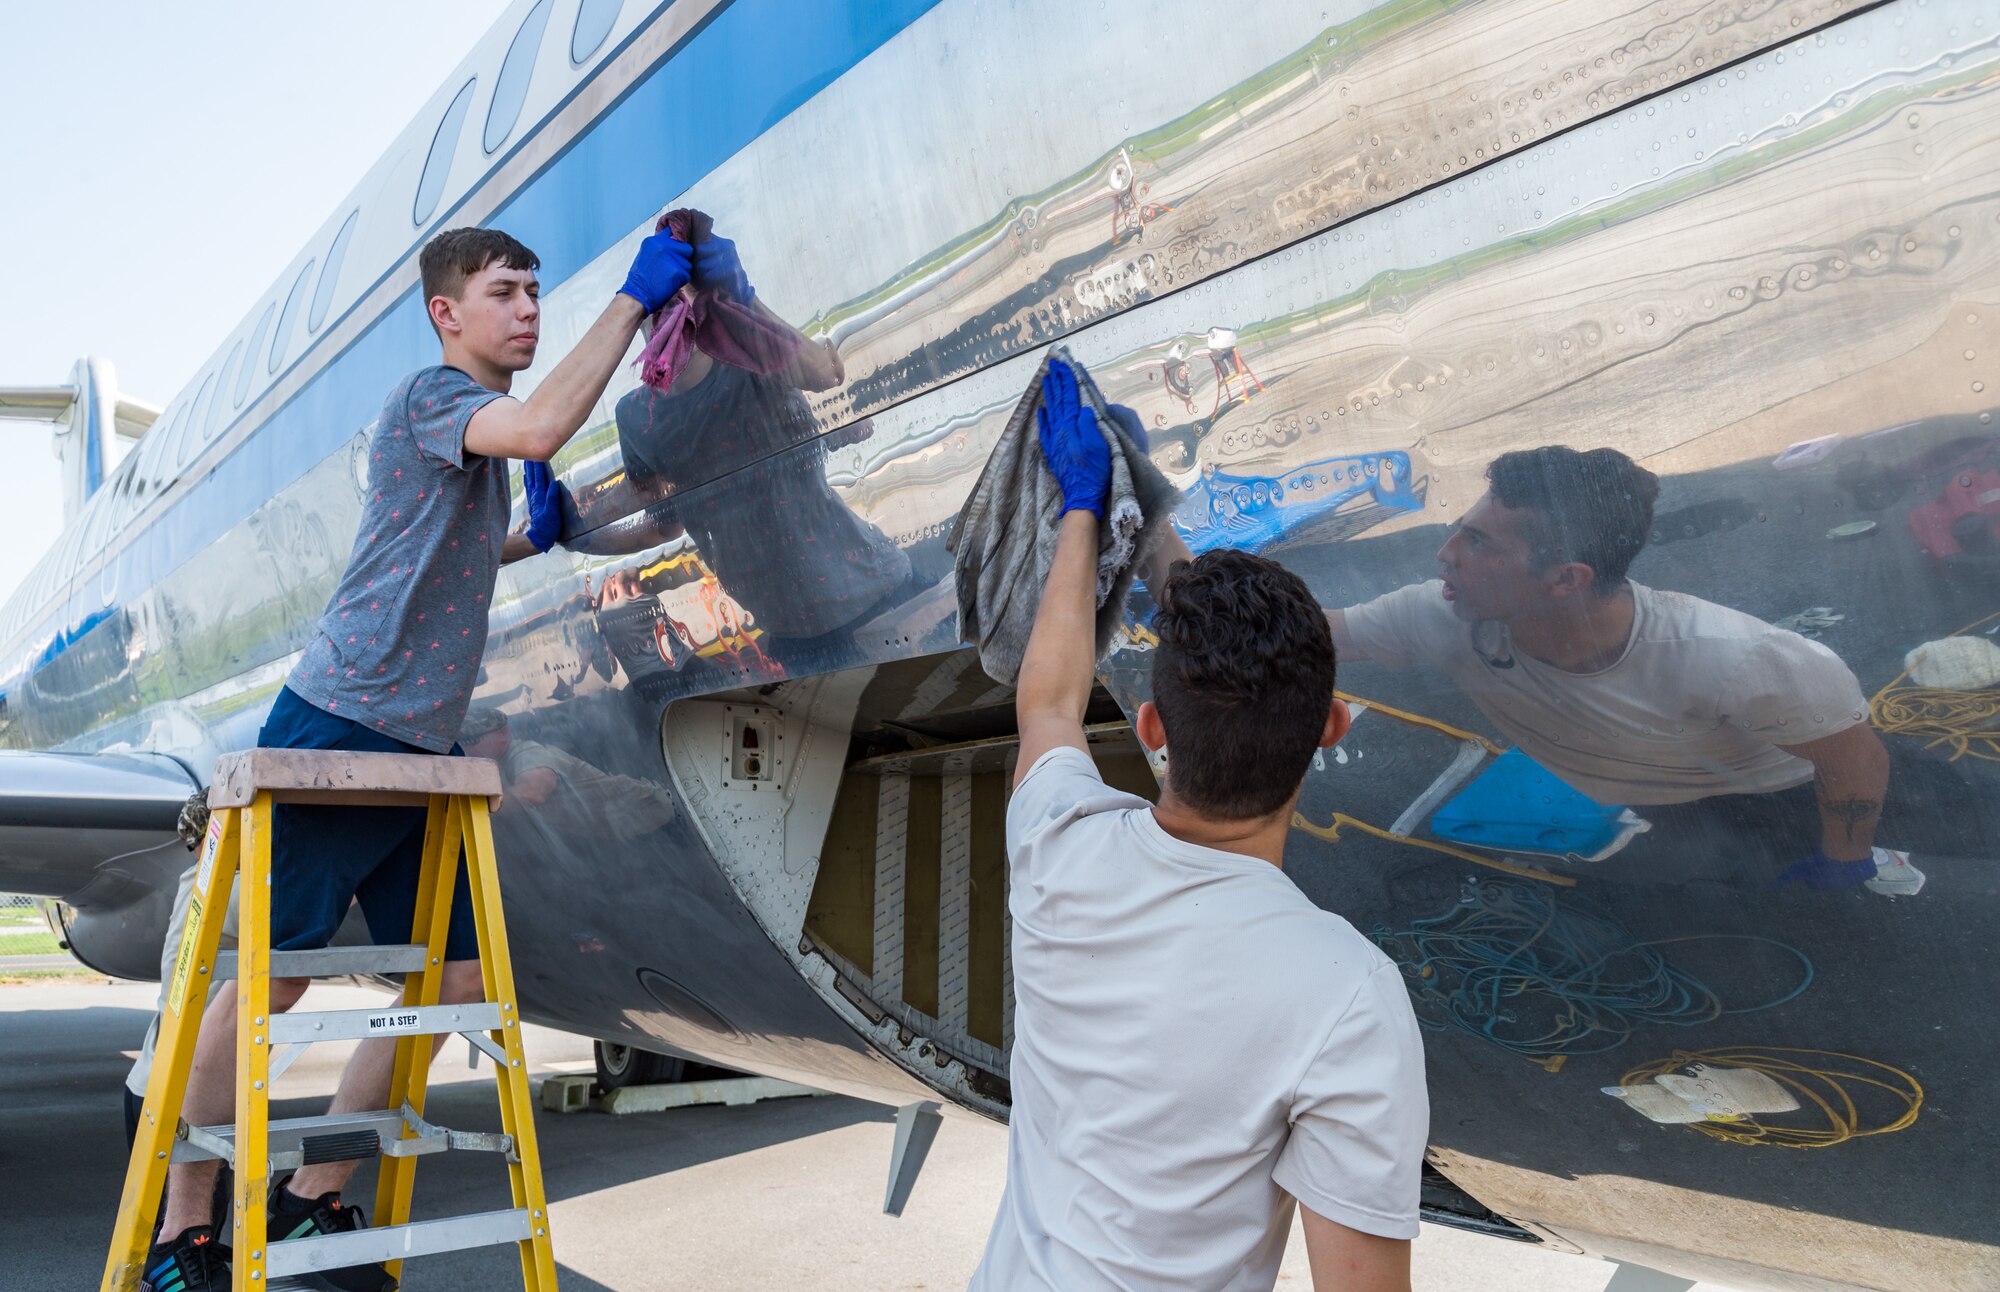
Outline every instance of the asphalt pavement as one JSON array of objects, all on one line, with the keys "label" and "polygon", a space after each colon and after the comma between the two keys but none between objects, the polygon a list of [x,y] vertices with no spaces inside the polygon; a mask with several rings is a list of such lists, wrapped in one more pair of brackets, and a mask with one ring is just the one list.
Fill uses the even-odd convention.
[{"label": "asphalt pavement", "polygon": [[[797,1286],[832,1292],[962,1288],[977,1263],[1005,1177],[1005,1129],[979,1121],[946,1120],[903,1217],[887,1218],[880,1210],[893,1134],[893,1112],[880,1106],[829,1096],[616,1117],[598,1113],[540,1114],[537,1125],[564,1292],[731,1292]],[[0,987],[0,1238],[10,1288],[86,1288],[99,1280],[125,1164],[120,1088],[154,1005],[155,985],[52,979]],[[1605,1264],[1425,1225],[1415,1254],[1417,1292],[1602,1292],[1613,1271]],[[424,1160],[417,1178],[417,1217],[507,1206],[505,1174],[484,1154],[451,1154]],[[499,1129],[490,1069],[468,1070],[466,1047],[452,1041],[433,1068],[429,1119],[459,1129]],[[405,1286],[414,1291],[518,1286],[519,1266],[510,1248],[426,1258],[405,1267]],[[273,1108],[281,1116],[316,1112],[335,1084],[347,1046],[317,1046],[285,1076]],[[546,1028],[528,1028],[524,1041],[536,1076],[591,1071],[590,1043]],[[368,1006],[386,998],[365,989],[321,986],[307,1007]],[[1311,1288],[1302,1244],[1296,1233],[1278,1287]],[[365,1168],[356,1200],[373,1197]]]}]

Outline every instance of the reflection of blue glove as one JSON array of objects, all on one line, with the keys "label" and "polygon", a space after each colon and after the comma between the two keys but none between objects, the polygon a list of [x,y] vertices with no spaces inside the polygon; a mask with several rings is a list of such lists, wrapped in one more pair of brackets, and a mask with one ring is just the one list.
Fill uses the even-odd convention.
[{"label": "reflection of blue glove", "polygon": [[670,229],[660,229],[642,242],[620,291],[638,301],[649,314],[656,313],[689,281],[692,247],[674,237]]},{"label": "reflection of blue glove", "polygon": [[1792,882],[1799,882],[1814,890],[1839,890],[1858,886],[1876,877],[1877,867],[1872,857],[1851,861],[1834,860],[1821,852],[1816,852],[1781,872],[1775,887],[1783,887]]},{"label": "reflection of blue glove", "polygon": [[529,521],[524,535],[537,550],[545,553],[555,544],[560,534],[563,517],[563,501],[566,491],[564,486],[554,478],[547,463],[529,460],[523,463],[523,486]]},{"label": "reflection of blue glove", "polygon": [[725,238],[711,237],[693,247],[692,280],[697,289],[718,291],[747,305],[753,301],[755,293],[742,266],[733,241]]},{"label": "reflection of blue glove", "polygon": [[1150,452],[1150,437],[1138,414],[1128,406],[1111,404],[1107,410],[1112,419],[1128,436],[1143,454]]},{"label": "reflection of blue glove", "polygon": [[1063,493],[1063,512],[1087,510],[1102,518],[1107,504],[1111,472],[1109,446],[1098,427],[1094,411],[1079,402],[1076,378],[1067,364],[1052,358],[1044,377],[1042,406],[1038,410],[1039,435],[1045,458]]}]

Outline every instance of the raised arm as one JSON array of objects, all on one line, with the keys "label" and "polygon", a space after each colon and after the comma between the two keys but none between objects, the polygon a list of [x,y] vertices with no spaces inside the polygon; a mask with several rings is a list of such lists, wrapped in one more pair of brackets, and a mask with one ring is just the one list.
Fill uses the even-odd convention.
[{"label": "raised arm", "polygon": [[688,281],[692,249],[663,229],[643,241],[624,285],[585,335],[526,400],[494,399],[478,411],[466,426],[465,450],[485,456],[547,461],[577,432],[602,394],[642,321],[666,302]]},{"label": "raised arm", "polygon": [[834,388],[844,380],[844,365],[832,340],[814,341],[772,312],[760,301],[754,306],[761,315],[794,333],[798,339],[798,348],[789,363],[774,375],[777,380],[801,390],[817,392]]},{"label": "raised arm", "polygon": [[1063,745],[1088,750],[1082,721],[1094,680],[1096,559],[1098,544],[1098,516],[1088,509],[1078,509],[1062,515],[1056,551],[1021,668],[1015,704],[1021,744],[1015,785],[1044,753]]},{"label": "raised arm", "polygon": [[814,342],[756,298],[756,292],[748,278],[733,240],[712,236],[693,247],[692,280],[697,289],[712,290],[734,298],[795,338],[796,348],[792,359],[772,376],[778,381],[802,390],[819,391],[832,388],[844,380],[844,367],[832,341]]},{"label": "raised arm", "polygon": [[1107,498],[1111,473],[1109,450],[1091,409],[1079,403],[1075,375],[1061,361],[1051,361],[1043,383],[1043,406],[1037,415],[1043,452],[1062,489],[1064,500],[1056,549],[1020,671],[1016,702],[1020,749],[1014,785],[1018,786],[1044,752],[1063,746],[1087,749],[1082,720],[1094,681],[1095,654],[1096,568],[1099,523]]}]

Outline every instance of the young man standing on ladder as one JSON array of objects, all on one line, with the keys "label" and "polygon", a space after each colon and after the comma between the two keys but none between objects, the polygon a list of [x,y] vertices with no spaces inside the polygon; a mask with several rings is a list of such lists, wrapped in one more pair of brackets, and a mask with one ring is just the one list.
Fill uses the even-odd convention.
[{"label": "young man standing on ladder", "polygon": [[1302,580],[1270,561],[1228,549],[1176,564],[1156,592],[1153,698],[1136,715],[1140,742],[1170,754],[1158,805],[1106,787],[1089,754],[1083,718],[1093,685],[1097,536],[1112,474],[1107,445],[1066,364],[1052,362],[1043,388],[1042,448],[1065,498],[1055,553],[1019,676],[1019,765],[1006,822],[1016,1001],[1008,1180],[973,1292],[1266,1292],[1274,1285],[1299,1201],[1315,1287],[1325,1292],[1407,1292],[1429,1112],[1419,1031],[1397,966],[1338,915],[1319,909],[1281,871],[1290,818],[1315,749],[1336,745],[1350,720],[1334,691],[1335,656],[1327,622]]},{"label": "young man standing on ladder", "polygon": [[[692,248],[662,231],[642,242],[624,286],[572,352],[521,402],[507,397],[513,378],[534,361],[539,336],[538,259],[526,246],[500,231],[465,228],[438,234],[420,253],[422,289],[444,362],[413,373],[389,393],[371,441],[369,496],[343,579],[258,737],[262,747],[412,754],[452,754],[483,654],[489,602],[501,563],[552,546],[561,523],[560,489],[544,464],[583,425],[645,317],[662,307],[695,273],[723,273],[728,267],[696,264]],[[412,934],[425,821],[424,809],[281,806],[276,810],[271,902],[272,950],[324,948],[352,901],[359,901],[375,941],[400,944]],[[230,1287],[229,1252],[209,1226],[214,1160],[170,1168],[160,1236],[146,1263],[142,1292],[206,1292]],[[273,1182],[268,1233],[246,1241],[278,1241],[359,1229],[364,1218],[339,1198],[354,1162],[313,1163]],[[234,1109],[236,994],[224,990],[203,1016],[182,1114],[191,1125],[227,1123]],[[468,886],[462,867],[454,892],[441,1002],[470,1002],[484,995]],[[331,1111],[377,1110],[388,1096],[395,1041],[364,1041],[349,1062]],[[393,1292],[396,1283],[380,1265],[306,1275],[307,1285],[333,1292]],[[509,536],[508,458],[522,459],[530,519],[526,534]],[[303,995],[308,979],[272,979],[271,1007],[286,1012]]]}]

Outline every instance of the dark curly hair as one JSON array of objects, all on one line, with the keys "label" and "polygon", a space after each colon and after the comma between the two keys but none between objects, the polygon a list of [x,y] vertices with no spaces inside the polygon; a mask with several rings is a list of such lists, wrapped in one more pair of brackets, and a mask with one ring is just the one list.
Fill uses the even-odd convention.
[{"label": "dark curly hair", "polygon": [[1532,515],[1527,528],[1538,572],[1556,563],[1577,562],[1589,565],[1596,574],[1595,590],[1604,596],[1621,588],[1630,565],[1648,539],[1659,489],[1658,477],[1621,452],[1608,447],[1582,451],[1557,444],[1503,454],[1490,463],[1486,473],[1492,496],[1507,509],[1527,509]]},{"label": "dark curly hair", "polygon": [[1327,619],[1302,580],[1273,561],[1240,551],[1218,550],[1174,565],[1160,592],[1154,627],[1161,641],[1153,668],[1152,690],[1171,751],[1167,783],[1176,797],[1202,815],[1218,820],[1249,820],[1274,814],[1292,800],[1316,748],[1334,695],[1335,655]]}]

